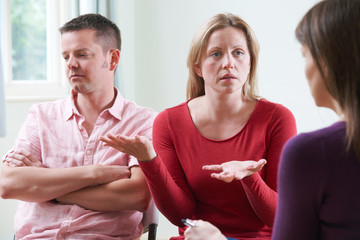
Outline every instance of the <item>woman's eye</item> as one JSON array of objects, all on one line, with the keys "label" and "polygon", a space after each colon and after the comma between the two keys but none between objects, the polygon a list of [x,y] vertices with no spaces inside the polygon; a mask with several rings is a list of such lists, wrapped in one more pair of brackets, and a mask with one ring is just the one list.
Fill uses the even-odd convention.
[{"label": "woman's eye", "polygon": [[238,56],[244,54],[243,51],[239,50],[237,50],[234,52],[236,56],[237,54]]},{"label": "woman's eye", "polygon": [[210,56],[217,57],[218,57],[222,54],[219,52],[214,52],[210,54]]}]

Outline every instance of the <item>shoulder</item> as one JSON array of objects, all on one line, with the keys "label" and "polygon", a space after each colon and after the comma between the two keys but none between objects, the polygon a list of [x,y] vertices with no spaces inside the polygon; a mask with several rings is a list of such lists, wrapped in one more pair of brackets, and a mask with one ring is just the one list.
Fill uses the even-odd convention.
[{"label": "shoulder", "polygon": [[257,125],[263,125],[268,127],[266,128],[273,129],[286,130],[291,132],[291,135],[294,135],[296,132],[296,123],[295,118],[291,111],[282,105],[280,104],[271,102],[264,99],[259,99],[251,117],[253,122]]},{"label": "shoulder", "polygon": [[135,117],[143,119],[148,119],[153,121],[157,115],[157,112],[151,108],[139,105],[136,103],[132,101],[126,100],[124,98],[123,114],[124,114],[130,117]]},{"label": "shoulder", "polygon": [[53,115],[58,113],[62,113],[64,110],[68,105],[70,100],[67,98],[63,99],[61,99],[51,102],[45,102],[37,103],[31,106],[29,110],[30,115],[31,114],[35,114],[48,115],[53,116]]},{"label": "shoulder", "polygon": [[291,139],[285,144],[283,152],[284,157],[291,158],[296,158],[300,157],[304,159],[309,158],[316,156],[320,158],[324,151],[328,154],[332,152],[337,153],[343,152],[345,148],[345,137],[346,133],[345,127],[346,127],[344,122],[338,122],[330,126],[315,131],[304,133],[299,134]]},{"label": "shoulder", "polygon": [[291,111],[287,108],[281,104],[268,101],[268,100],[263,99],[259,99],[257,105],[255,109],[257,110],[258,114],[267,115],[272,115],[276,117],[280,117],[278,116],[289,118],[294,118],[294,117]]},{"label": "shoulder", "polygon": [[[324,176],[329,176],[330,179],[334,178],[339,169],[338,160],[345,158],[346,154],[345,153],[346,149],[343,141],[345,134],[345,123],[335,123],[329,127],[306,133],[302,133],[290,139],[284,146],[281,157],[279,171],[279,177],[281,185],[285,185],[295,181],[299,184],[305,184],[308,189],[309,185],[314,186],[324,185],[326,181],[328,182],[329,178]],[[317,192],[320,193],[319,187]]]},{"label": "shoulder", "polygon": [[180,104],[173,107],[168,108],[161,112],[159,114],[156,119],[158,121],[165,121],[163,120],[170,121],[168,120],[174,121],[179,120],[184,117],[185,114],[188,114],[188,111],[187,102],[184,102]]}]

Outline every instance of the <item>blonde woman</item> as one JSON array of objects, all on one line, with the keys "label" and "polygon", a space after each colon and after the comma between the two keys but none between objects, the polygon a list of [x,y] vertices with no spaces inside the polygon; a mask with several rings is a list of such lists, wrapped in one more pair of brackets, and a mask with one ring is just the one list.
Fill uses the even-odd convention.
[{"label": "blonde woman", "polygon": [[[211,18],[199,29],[192,42],[188,58],[189,75],[187,93],[187,101],[179,105],[161,112],[155,120],[153,128],[153,139],[154,149],[146,138],[142,137],[129,138],[125,136],[115,136],[110,134],[101,138],[106,144],[136,157],[146,177],[153,197],[159,210],[174,224],[179,227],[180,236],[171,239],[183,239],[184,226],[181,221],[183,218],[202,219],[210,222],[219,228],[227,237],[246,239],[270,239],[277,201],[277,172],[280,155],[284,143],[296,133],[295,121],[291,112],[281,105],[270,102],[259,97],[256,88],[257,83],[256,74],[259,46],[253,31],[247,23],[233,14],[220,14]],[[235,170],[241,177],[234,177]]]}]

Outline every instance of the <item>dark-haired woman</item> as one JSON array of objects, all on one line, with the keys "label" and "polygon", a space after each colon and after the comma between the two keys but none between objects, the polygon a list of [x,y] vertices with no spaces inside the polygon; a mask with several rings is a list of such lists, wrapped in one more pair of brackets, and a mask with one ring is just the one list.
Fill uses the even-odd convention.
[{"label": "dark-haired woman", "polygon": [[327,0],[320,2],[308,11],[299,24],[296,30],[296,36],[302,46],[301,50],[305,60],[305,74],[313,97],[317,106],[330,108],[339,115],[340,121],[328,127],[313,132],[301,134],[289,141],[284,148],[280,165],[279,180],[279,200],[273,239],[278,240],[313,240],[317,239],[334,240],[351,240],[360,239],[360,89],[360,0]]}]

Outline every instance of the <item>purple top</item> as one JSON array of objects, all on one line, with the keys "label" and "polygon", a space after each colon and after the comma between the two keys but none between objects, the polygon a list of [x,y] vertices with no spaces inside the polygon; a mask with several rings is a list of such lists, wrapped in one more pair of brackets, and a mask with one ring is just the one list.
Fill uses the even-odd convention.
[{"label": "purple top", "polygon": [[272,239],[310,240],[314,239],[339,240],[345,240],[360,239],[360,163],[353,151],[346,153],[345,122],[337,122],[329,127],[312,132],[300,134],[289,141],[284,147],[279,168],[278,199],[278,206]]}]

